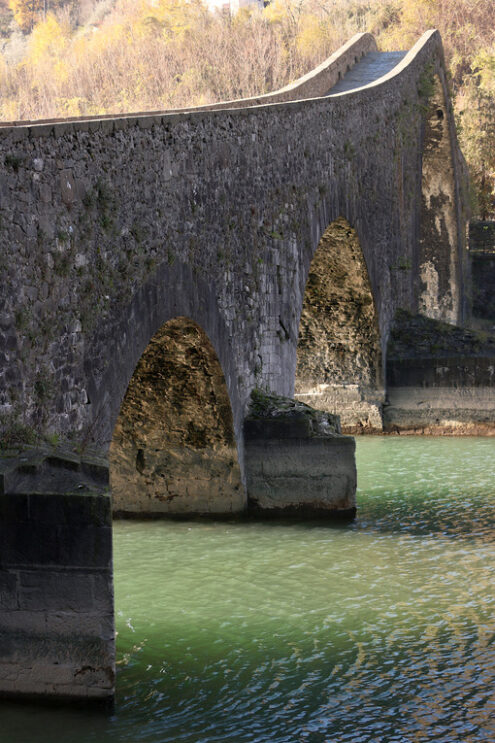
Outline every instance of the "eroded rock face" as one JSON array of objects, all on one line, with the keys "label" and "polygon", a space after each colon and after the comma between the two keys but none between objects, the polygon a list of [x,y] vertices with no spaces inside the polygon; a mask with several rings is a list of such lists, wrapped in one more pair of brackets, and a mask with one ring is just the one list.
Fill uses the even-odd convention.
[{"label": "eroded rock face", "polygon": [[243,509],[244,498],[233,428],[231,408],[224,377],[214,350],[207,336],[196,323],[186,318],[178,318],[165,324],[152,340],[137,366],[126,393],[115,429],[110,450],[110,465],[114,512],[141,514],[203,512],[229,512]]},{"label": "eroded rock face", "polygon": [[299,340],[297,352],[296,397],[318,408],[339,414],[344,431],[381,428],[381,405],[383,401],[381,386],[381,351],[377,317],[366,265],[357,234],[345,219],[339,218],[328,227],[322,238],[311,263],[300,323]]}]

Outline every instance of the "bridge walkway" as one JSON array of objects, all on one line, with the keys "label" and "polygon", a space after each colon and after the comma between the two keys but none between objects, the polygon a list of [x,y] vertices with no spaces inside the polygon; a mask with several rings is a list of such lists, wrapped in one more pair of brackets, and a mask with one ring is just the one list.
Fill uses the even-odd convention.
[{"label": "bridge walkway", "polygon": [[330,96],[362,87],[384,76],[400,63],[407,53],[406,51],[396,51],[392,52],[370,52],[363,57],[336,85],[331,88],[327,95]]}]

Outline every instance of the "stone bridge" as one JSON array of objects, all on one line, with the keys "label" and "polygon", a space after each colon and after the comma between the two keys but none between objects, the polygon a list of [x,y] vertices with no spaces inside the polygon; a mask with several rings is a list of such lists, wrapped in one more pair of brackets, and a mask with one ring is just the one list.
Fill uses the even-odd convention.
[{"label": "stone bridge", "polygon": [[109,699],[115,686],[108,460],[114,511],[127,514],[188,513],[231,513],[252,510],[353,514],[355,479],[352,437],[341,436],[336,413],[341,415],[344,431],[379,429],[386,390],[386,347],[396,312],[401,309],[457,324],[466,317],[465,166],[457,144],[439,33],[431,31],[408,52],[379,53],[369,33],[356,36],[316,70],[274,94],[187,110],[56,121],[1,124],[0,197],[0,423],[2,431],[0,557],[0,692]]}]

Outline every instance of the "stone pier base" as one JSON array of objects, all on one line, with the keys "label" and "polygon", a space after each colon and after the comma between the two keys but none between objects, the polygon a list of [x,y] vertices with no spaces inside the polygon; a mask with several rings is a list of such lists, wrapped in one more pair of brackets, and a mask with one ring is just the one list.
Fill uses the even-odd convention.
[{"label": "stone pier base", "polygon": [[250,510],[268,515],[280,514],[334,518],[354,517],[356,509],[356,484],[355,443],[352,437],[341,435],[338,418],[330,414],[316,411],[302,403],[257,392],[254,393],[249,417],[245,421],[245,449],[248,502]]},{"label": "stone pier base", "polygon": [[[114,692],[114,642],[110,497],[101,490],[108,472],[98,464],[70,456],[52,455],[38,451],[0,458],[0,696],[24,696],[54,699],[111,700]],[[73,487],[65,492],[48,492],[67,488],[70,483]]]}]

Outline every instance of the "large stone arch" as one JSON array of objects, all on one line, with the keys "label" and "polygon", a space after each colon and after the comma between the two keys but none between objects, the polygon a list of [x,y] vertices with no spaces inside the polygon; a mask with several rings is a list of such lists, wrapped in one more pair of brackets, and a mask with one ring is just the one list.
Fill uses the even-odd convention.
[{"label": "large stone arch", "polygon": [[200,326],[189,318],[179,317],[165,323],[152,338],[136,367],[123,400],[110,447],[110,479],[114,512],[138,515],[172,513],[225,513],[242,510],[244,499],[234,433],[232,413],[224,376],[212,344]]},{"label": "large stone arch", "polygon": [[239,393],[237,364],[232,348],[231,336],[219,310],[215,285],[206,281],[189,266],[176,260],[173,264],[165,263],[161,265],[151,279],[137,290],[127,305],[117,307],[109,322],[96,330],[86,350],[84,369],[88,382],[88,409],[84,443],[104,454],[108,453],[123,400],[131,378],[149,343],[166,323],[178,317],[186,317],[198,325],[207,337],[216,356],[223,374],[232,412],[234,433],[240,465],[243,471],[242,425],[244,418],[244,406]]},{"label": "large stone arch", "polygon": [[456,168],[453,152],[453,130],[454,124],[450,107],[447,102],[445,81],[436,73],[426,70],[421,81],[423,97],[427,100],[423,128],[419,241],[419,281],[418,306],[419,312],[433,319],[456,323],[463,319],[462,298],[462,278],[463,274],[462,255],[463,236],[458,203]]},{"label": "large stone arch", "polygon": [[300,318],[295,387],[295,396],[314,407],[340,415],[344,432],[359,432],[365,430],[382,429],[381,408],[383,401],[382,355],[378,317],[365,259],[356,230],[342,217],[338,217],[324,231],[312,258],[308,275]]}]

